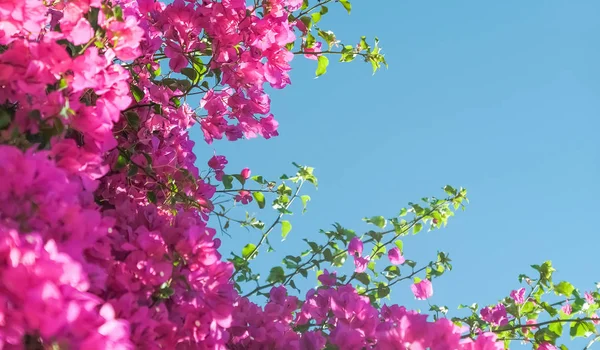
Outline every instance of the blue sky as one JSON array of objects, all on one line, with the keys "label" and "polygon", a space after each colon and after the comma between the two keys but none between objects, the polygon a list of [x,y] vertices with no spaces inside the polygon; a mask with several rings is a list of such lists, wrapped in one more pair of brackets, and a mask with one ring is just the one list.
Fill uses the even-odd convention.
[{"label": "blue sky", "polygon": [[[600,168],[600,140],[596,134],[600,126],[600,47],[598,43],[600,2],[596,1],[353,1],[353,12],[349,17],[339,4],[332,4],[320,27],[333,30],[342,42],[354,45],[361,35],[378,36],[390,67],[372,76],[370,66],[361,62],[337,63],[333,57],[327,74],[314,80],[315,62],[295,57],[291,87],[272,93],[272,111],[280,121],[280,136],[270,140],[219,142],[206,147],[198,130],[193,132],[201,167],[212,152],[228,155],[231,173],[248,166],[254,173],[273,178],[292,169],[291,161],[313,166],[320,182],[318,191],[308,191],[312,198],[307,214],[292,216],[293,232],[272,259],[257,265],[265,270],[279,263],[277,256],[297,252],[300,237],[318,238],[318,230],[338,221],[348,228],[363,229],[362,217],[375,215],[394,216],[401,207],[424,196],[443,195],[441,188],[446,184],[468,188],[471,202],[466,211],[458,214],[445,229],[409,237],[403,242],[406,257],[426,264],[439,250],[449,252],[455,269],[434,282],[435,295],[430,302],[454,308],[461,303],[491,304],[517,287],[519,273],[532,273],[529,265],[552,259],[559,279],[568,279],[581,289],[591,289],[600,276],[595,262],[600,241],[597,228]],[[393,302],[427,310],[427,304],[414,301],[407,284],[399,286],[392,294]],[[234,240],[225,239],[224,249],[258,239],[259,234],[233,229]]]}]

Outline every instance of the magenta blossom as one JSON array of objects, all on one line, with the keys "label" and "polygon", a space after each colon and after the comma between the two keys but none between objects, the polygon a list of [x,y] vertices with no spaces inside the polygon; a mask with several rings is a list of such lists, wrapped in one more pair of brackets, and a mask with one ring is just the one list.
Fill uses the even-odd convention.
[{"label": "magenta blossom", "polygon": [[428,280],[428,279],[424,279],[419,282],[415,283],[411,285],[411,289],[416,299],[421,300],[425,300],[429,298],[433,295],[433,289],[431,281]]},{"label": "magenta blossom", "polygon": [[354,261],[355,267],[355,271],[356,273],[360,273],[364,272],[367,268],[368,267],[369,259],[368,257],[355,257]]},{"label": "magenta blossom", "polygon": [[524,303],[525,301],[525,288],[521,288],[517,290],[513,290],[510,294],[511,298],[515,301],[515,304],[520,305]]},{"label": "magenta blossom", "polygon": [[494,326],[502,326],[507,324],[508,322],[507,314],[505,306],[500,303],[493,307],[489,307],[483,308],[480,312],[481,317],[484,321],[488,322]]},{"label": "magenta blossom", "polygon": [[547,342],[542,342],[537,349],[540,350],[557,350],[557,347]]},{"label": "magenta blossom", "polygon": [[348,253],[353,256],[362,256],[363,248],[363,244],[361,240],[357,237],[353,237],[350,242],[348,246]]},{"label": "magenta blossom", "polygon": [[249,168],[245,168],[241,171],[240,176],[245,180],[246,180],[250,178],[251,174],[251,172]]},{"label": "magenta blossom", "polygon": [[586,302],[591,305],[595,303],[595,300],[593,296],[590,292],[585,292],[584,295]]},{"label": "magenta blossom", "polygon": [[241,192],[240,190],[237,196],[236,194],[235,200],[236,202],[240,202],[243,204],[247,204],[251,202],[252,202],[253,198],[250,192],[245,190],[241,190]]},{"label": "magenta blossom", "polygon": [[388,257],[391,263],[395,265],[399,265],[404,263],[405,259],[402,255],[399,249],[400,248],[394,247],[388,251]]},{"label": "magenta blossom", "polygon": [[325,286],[334,286],[336,283],[337,278],[336,276],[336,272],[334,272],[330,273],[326,268],[318,278],[318,280]]},{"label": "magenta blossom", "polygon": [[567,301],[561,308],[562,312],[566,314],[566,315],[570,315],[572,312],[572,308],[571,304]]}]

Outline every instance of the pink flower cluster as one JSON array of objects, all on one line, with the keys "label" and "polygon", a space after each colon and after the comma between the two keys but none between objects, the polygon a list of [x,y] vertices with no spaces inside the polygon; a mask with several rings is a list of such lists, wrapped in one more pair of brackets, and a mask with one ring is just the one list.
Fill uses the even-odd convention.
[{"label": "pink flower cluster", "polygon": [[[379,311],[372,305],[367,297],[359,295],[352,286],[345,285],[337,287],[326,286],[308,292],[304,303],[299,303],[296,297],[287,295],[285,288],[279,287],[271,289],[269,301],[263,309],[244,298],[240,299],[235,310],[231,330],[232,337],[228,345],[229,349],[260,349],[264,348],[287,349],[322,349],[327,342],[341,349],[358,350],[365,349],[474,349],[503,349],[502,344],[496,342],[496,335],[489,333],[482,334],[475,340],[467,339],[461,340],[462,329],[447,319],[439,319],[433,322],[427,320],[427,316],[398,306],[383,306]],[[296,329],[305,329],[301,333]],[[320,276],[328,277],[328,273]]]},{"label": "pink flower cluster", "polygon": [[[289,13],[302,7],[302,0],[263,0],[261,9],[247,8],[245,0],[175,1],[167,5],[156,0],[7,0],[0,2],[0,220],[0,348],[18,348],[25,342],[35,348],[130,349],[251,349],[274,348],[322,349],[327,342],[349,349],[366,347],[388,349],[394,344],[413,349],[421,347],[479,349],[495,348],[493,335],[482,335],[475,341],[460,341],[460,330],[444,319],[429,323],[425,316],[394,306],[377,310],[351,286],[335,287],[335,274],[321,275],[323,288],[309,292],[304,303],[288,295],[283,286],[272,289],[269,303],[262,308],[237,295],[230,280],[234,266],[222,260],[214,229],[207,226],[216,187],[200,176],[188,131],[198,120],[206,140],[277,136],[277,126],[264,85],[280,89],[289,84],[290,61],[294,55],[284,46],[296,39],[294,28],[302,25],[290,21]],[[157,73],[165,56],[172,71],[211,69],[218,86],[206,89],[201,105],[207,115],[201,117],[181,99],[189,92],[185,85],[162,81]],[[362,256],[362,242],[354,240],[349,250],[355,258],[357,272],[365,271],[369,259]],[[223,179],[227,159],[217,155],[207,162],[218,182]],[[389,253],[390,262],[401,265],[404,260],[398,249]],[[250,192],[243,190],[234,199],[245,204],[253,200]],[[251,174],[246,168],[239,174],[245,181]]]}]

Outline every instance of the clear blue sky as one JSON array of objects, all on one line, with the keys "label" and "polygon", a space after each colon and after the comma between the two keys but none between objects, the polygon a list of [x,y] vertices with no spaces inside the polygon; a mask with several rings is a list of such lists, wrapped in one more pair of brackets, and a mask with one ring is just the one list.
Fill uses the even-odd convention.
[{"label": "clear blue sky", "polygon": [[[330,64],[327,75],[313,80],[316,63],[296,56],[291,87],[272,93],[272,111],[280,121],[280,136],[274,139],[216,143],[206,147],[197,129],[193,134],[202,168],[212,151],[229,156],[231,172],[247,167],[270,178],[292,170],[291,161],[314,166],[320,182],[318,191],[308,191],[312,198],[307,214],[290,218],[294,226],[291,237],[263,268],[279,263],[279,256],[298,251],[300,237],[318,237],[318,230],[338,221],[348,228],[364,228],[360,218],[375,215],[394,216],[408,201],[418,201],[422,196],[443,195],[441,188],[445,183],[468,188],[471,202],[466,211],[458,214],[445,229],[406,238],[404,246],[406,257],[425,263],[439,250],[450,252],[455,270],[435,281],[432,302],[454,308],[461,303],[491,304],[518,286],[517,275],[532,272],[529,265],[551,259],[558,271],[555,278],[568,279],[581,289],[591,289],[600,278],[597,266],[600,238],[597,226],[600,170],[600,43],[600,1],[376,1],[353,1],[353,13],[348,17],[340,4],[332,4],[320,27],[333,30],[344,43],[355,44],[360,36],[379,37],[390,68],[372,76],[369,65],[359,62]],[[391,301],[426,310],[427,304],[414,301],[407,284],[396,288]],[[242,230],[231,230],[237,241],[225,241],[225,248],[259,238]]]}]

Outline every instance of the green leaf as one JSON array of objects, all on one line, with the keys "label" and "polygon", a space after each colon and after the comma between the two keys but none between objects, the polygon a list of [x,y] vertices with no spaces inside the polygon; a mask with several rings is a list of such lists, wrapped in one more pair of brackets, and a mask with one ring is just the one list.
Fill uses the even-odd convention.
[{"label": "green leaf", "polygon": [[136,175],[138,171],[138,167],[134,164],[131,164],[129,167],[128,174],[127,172],[127,177],[131,177]]},{"label": "green leaf", "polygon": [[128,125],[133,129],[136,130],[139,128],[140,124],[140,118],[138,114],[132,111],[130,111],[126,113],[126,117]]},{"label": "green leaf", "polygon": [[311,200],[311,197],[307,195],[303,195],[300,197],[303,205],[303,212],[307,211],[306,210],[307,202]]},{"label": "green leaf", "polygon": [[222,177],[222,181],[225,189],[230,189],[233,187],[232,184],[233,180],[233,176],[229,175],[225,175]]},{"label": "green leaf", "polygon": [[282,220],[281,223],[281,230],[282,240],[285,240],[292,228],[292,226],[290,222],[285,220]]},{"label": "green leaf", "polygon": [[117,170],[123,169],[126,166],[127,162],[127,161],[126,157],[121,154],[118,157],[115,167],[116,171]]},{"label": "green leaf", "polygon": [[566,297],[570,297],[575,289],[575,288],[571,283],[564,281],[563,281],[559,283],[554,287],[556,293],[559,294],[565,295]]},{"label": "green leaf", "polygon": [[150,203],[156,204],[157,203],[157,199],[156,194],[152,191],[151,191],[147,193],[147,197]]},{"label": "green leaf", "polygon": [[548,329],[557,335],[557,337],[560,337],[562,334],[563,328],[563,324],[559,322],[555,323],[553,323],[549,325]]},{"label": "green leaf", "polygon": [[114,14],[117,20],[121,22],[123,22],[123,11],[121,7],[117,5],[113,8]]},{"label": "green leaf", "polygon": [[131,85],[131,90],[134,97],[135,101],[139,103],[143,98],[144,98],[145,94],[140,88],[134,85]]},{"label": "green leaf", "polygon": [[[257,255],[252,253],[254,253],[256,249],[256,245],[251,243],[250,243],[246,245],[245,245],[242,250],[242,255],[244,259],[250,260],[250,259],[255,257]],[[255,255],[251,257],[250,256],[251,254]]]},{"label": "green leaf", "polygon": [[457,191],[451,186],[448,185],[444,187],[444,191],[449,195],[451,196],[455,196],[457,195]]},{"label": "green leaf", "polygon": [[384,283],[379,283],[377,289],[377,294],[378,298],[383,298],[390,294],[390,288]]},{"label": "green leaf", "polygon": [[265,198],[263,193],[255,191],[256,192],[252,192],[252,194],[254,198],[260,209],[263,209],[265,206]]},{"label": "green leaf", "polygon": [[420,223],[416,223],[413,228],[413,234],[415,234],[419,233],[422,229],[423,225]]},{"label": "green leaf", "polygon": [[396,240],[395,242],[396,248],[397,246],[401,253],[402,251],[403,253],[403,241],[399,240]]},{"label": "green leaf", "polygon": [[282,267],[276,266],[271,269],[269,275],[267,279],[267,282],[273,283],[284,282],[285,280],[285,275],[284,271]]},{"label": "green leaf", "polygon": [[318,23],[321,19],[321,13],[313,13],[312,15],[311,13],[312,24],[314,24]]},{"label": "green leaf", "polygon": [[193,84],[196,84],[199,80],[199,76],[198,72],[194,69],[189,67],[186,67],[181,70],[181,73],[187,77],[191,80]]},{"label": "green leaf", "polygon": [[324,57],[323,55],[318,57],[318,65],[315,73],[317,77],[322,75],[326,73],[327,67],[329,64],[329,60],[325,55]]},{"label": "green leaf", "polygon": [[368,224],[369,223],[373,224],[383,229],[386,225],[386,219],[382,216],[374,216],[370,218],[365,220]]},{"label": "green leaf", "polygon": [[339,0],[342,5],[346,10],[350,15],[352,7],[348,0]]},{"label": "green leaf", "polygon": [[362,283],[368,286],[370,282],[370,276],[366,273],[362,272],[364,273],[357,273],[355,276],[356,279]]},{"label": "green leaf", "polygon": [[595,328],[595,326],[590,322],[575,322],[571,324],[570,333],[570,335],[572,339],[576,337],[584,337],[588,335],[588,333],[590,333],[594,332]]}]

